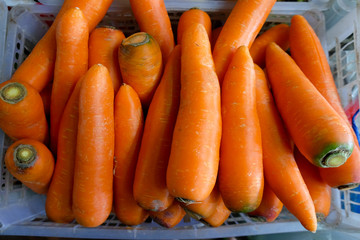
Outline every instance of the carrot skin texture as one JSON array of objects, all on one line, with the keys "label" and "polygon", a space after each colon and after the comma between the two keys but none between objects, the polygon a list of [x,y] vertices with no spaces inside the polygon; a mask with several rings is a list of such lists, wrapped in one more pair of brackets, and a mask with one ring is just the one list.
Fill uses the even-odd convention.
[{"label": "carrot skin texture", "polygon": [[163,76],[151,102],[147,115],[141,145],[138,161],[136,168],[134,184],[134,196],[139,205],[146,209],[153,211],[162,211],[169,207],[174,199],[170,194],[166,184],[166,173],[170,154],[173,131],[179,107],[180,95],[180,66],[181,48],[179,44],[174,49],[170,56],[165,68]]},{"label": "carrot skin texture", "polygon": [[106,220],[112,209],[113,193],[113,168],[114,146],[114,92],[110,75],[107,69],[102,64],[97,64],[90,68],[85,75],[81,85],[79,99],[79,118],[74,175],[73,198],[73,211],[77,222],[83,226],[88,227],[95,227],[101,224]]},{"label": "carrot skin texture", "polygon": [[171,195],[182,198],[194,201],[201,201],[207,198],[210,194],[215,184],[217,176],[219,160],[219,153],[221,134],[221,119],[220,86],[216,75],[212,58],[209,40],[205,28],[200,24],[194,24],[185,31],[182,39],[181,54],[181,80],[180,103],[179,109],[174,129],[170,155],[167,172],[167,185]]},{"label": "carrot skin texture", "polygon": [[[36,140],[24,138],[13,143],[8,149],[5,155],[5,164],[8,171],[16,178],[33,191],[39,194],[46,194],[49,185],[53,174],[54,166],[54,159],[49,149],[42,143]],[[18,147],[29,147],[33,148],[37,152],[34,155],[34,160],[27,163],[23,163],[16,160],[19,153]]]},{"label": "carrot skin texture", "polygon": [[212,215],[206,218],[199,220],[213,227],[218,227],[222,225],[228,218],[230,216],[231,212],[225,205],[222,198],[220,196],[219,200],[215,209],[215,210]]},{"label": "carrot skin texture", "polygon": [[114,208],[117,218],[123,223],[129,225],[137,225],[145,221],[148,216],[148,212],[137,204],[134,197],[133,192],[134,177],[143,130],[144,120],[141,103],[137,94],[130,85],[123,84],[116,95],[115,102],[115,147],[114,170],[114,190]]},{"label": "carrot skin texture", "polygon": [[171,228],[175,226],[182,220],[186,213],[184,209],[183,209],[178,201],[174,200],[170,206],[166,209],[162,211],[158,212],[150,212],[150,217],[156,222],[160,225],[167,228]]}]

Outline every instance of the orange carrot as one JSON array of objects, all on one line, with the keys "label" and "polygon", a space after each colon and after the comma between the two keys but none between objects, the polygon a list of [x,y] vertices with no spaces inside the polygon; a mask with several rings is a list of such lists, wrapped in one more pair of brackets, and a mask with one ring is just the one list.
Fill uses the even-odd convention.
[{"label": "orange carrot", "polygon": [[215,46],[215,44],[222,29],[222,26],[221,26],[219,27],[218,27],[212,30],[211,40],[211,44],[212,50],[212,52]]},{"label": "orange carrot", "polygon": [[79,98],[79,118],[74,175],[73,198],[73,211],[77,222],[86,227],[94,227],[100,225],[106,220],[112,209],[113,187],[113,168],[114,146],[114,109],[113,105],[114,99],[114,92],[110,75],[107,69],[102,64],[98,64],[91,67],[85,75],[82,81]]},{"label": "orange carrot", "polygon": [[163,0],[130,0],[131,8],[137,22],[142,32],[146,32],[152,36],[158,43],[161,49],[163,62],[166,63],[169,56],[174,47],[174,38],[171,23]]},{"label": "orange carrot", "polygon": [[122,31],[111,27],[100,27],[102,28],[97,28],[92,31],[89,38],[89,68],[93,65],[98,63],[102,64],[107,67],[110,73],[112,80],[115,92],[116,94],[122,82],[118,61],[118,50],[120,45],[122,41],[125,37]]},{"label": "orange carrot", "polygon": [[162,63],[161,51],[158,44],[149,34],[142,32],[136,33],[123,40],[120,46],[118,55],[120,68],[124,83],[126,83],[133,87],[139,96],[144,108],[148,107],[161,77],[163,64]]},{"label": "orange carrot", "polygon": [[15,82],[10,80],[0,84],[0,127],[11,139],[16,140],[24,138],[29,138],[37,140],[41,142],[47,142],[48,138],[48,127],[41,96],[35,89],[25,82]]},{"label": "orange carrot", "polygon": [[266,66],[277,106],[288,130],[295,144],[303,155],[311,162],[315,165],[322,167],[336,167],[341,165],[345,162],[352,152],[354,143],[351,132],[346,124],[325,99],[316,89],[302,72],[290,56],[274,43],[270,43],[267,48],[266,55]]},{"label": "orange carrot", "polygon": [[247,46],[241,46],[236,52],[225,75],[222,87],[222,93],[221,106],[223,126],[222,131],[219,172],[219,188],[224,202],[229,210],[237,212],[250,212],[256,209],[260,204],[262,197],[264,180],[263,175],[262,150],[261,141],[261,134],[258,116],[256,109],[256,87],[254,65]]},{"label": "orange carrot", "polygon": [[317,224],[314,205],[309,192],[294,159],[292,146],[290,137],[286,131],[268,86],[267,80],[264,73],[260,67],[255,64],[256,82],[256,87],[257,109],[259,117],[262,140],[264,171],[266,180],[273,191],[280,200],[293,215],[301,222],[304,227],[310,231],[316,232]]},{"label": "orange carrot", "polygon": [[185,30],[182,40],[181,52],[181,80],[180,105],[174,130],[167,172],[167,185],[171,195],[176,197],[194,201],[203,201],[209,196],[215,184],[217,176],[219,160],[219,153],[221,134],[221,122],[220,89],[219,83],[215,71],[213,61],[211,55],[210,43],[204,26],[200,24],[194,24]]},{"label": "orange carrot", "polygon": [[233,55],[239,46],[245,45],[250,48],[252,43],[262,27],[272,8],[276,1],[276,0],[251,1],[245,0],[238,0],[236,3],[224,25],[214,47],[213,54],[214,61],[217,75],[221,83],[230,63]]},{"label": "orange carrot", "polygon": [[201,219],[200,221],[209,225],[213,227],[218,227],[224,223],[228,218],[230,216],[231,212],[225,205],[221,197],[221,195],[216,206],[215,210],[212,215],[206,218]]},{"label": "orange carrot", "polygon": [[48,120],[50,117],[50,110],[51,98],[52,86],[52,82],[50,82],[50,83],[46,85],[44,89],[40,92],[40,95],[42,99],[44,107],[45,114]]},{"label": "orange carrot", "polygon": [[150,212],[150,217],[157,223],[162,226],[167,228],[171,228],[175,226],[182,220],[186,213],[178,201],[174,200],[172,204],[166,209],[162,211],[158,212]]},{"label": "orange carrot", "polygon": [[134,184],[134,196],[139,205],[146,209],[153,211],[162,211],[171,205],[173,199],[168,190],[166,184],[166,173],[171,147],[172,136],[180,101],[180,57],[181,51],[180,44],[174,48],[165,67],[164,73],[160,83],[155,93],[147,114],[138,161],[136,168]]},{"label": "orange carrot", "polygon": [[123,223],[129,225],[137,225],[145,221],[148,216],[148,213],[136,203],[133,193],[134,176],[139,152],[144,122],[143,114],[140,100],[137,94],[130,85],[123,84],[116,95],[115,102],[115,146],[114,169],[114,186],[113,190],[114,194],[114,208],[117,218]]},{"label": "orange carrot", "polygon": [[42,143],[36,140],[32,139],[25,139],[27,138],[16,141],[12,144],[8,149],[5,155],[5,164],[7,169],[11,174],[25,185],[35,192],[39,194],[46,194],[51,178],[53,174],[54,166],[54,159],[49,149]]}]

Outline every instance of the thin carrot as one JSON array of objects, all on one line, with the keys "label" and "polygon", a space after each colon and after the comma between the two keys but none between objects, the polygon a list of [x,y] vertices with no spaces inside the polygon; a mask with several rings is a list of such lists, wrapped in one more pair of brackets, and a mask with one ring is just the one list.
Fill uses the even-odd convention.
[{"label": "thin carrot", "polygon": [[161,49],[163,62],[166,63],[169,56],[175,45],[173,33],[171,23],[163,0],[130,0],[131,8],[137,22],[142,32],[146,32],[152,36],[158,43]]},{"label": "thin carrot", "polygon": [[218,27],[212,30],[211,39],[211,41],[212,53],[215,46],[215,44],[222,29],[222,26]]},{"label": "thin carrot", "polygon": [[276,0],[251,1],[247,0],[238,0],[236,3],[224,25],[214,47],[213,54],[216,72],[220,82],[221,83],[230,63],[233,55],[239,46],[245,45],[250,48],[252,43],[262,27],[272,8],[276,1]]},{"label": "thin carrot", "polygon": [[104,17],[107,10],[112,2],[112,0],[81,0],[77,1],[69,0],[65,0],[53,23],[48,31],[36,45],[30,54],[15,72],[11,78],[11,80],[18,81],[23,81],[33,86],[36,90],[40,92],[53,78],[56,54],[56,49],[55,30],[60,18],[69,9],[76,7],[80,8],[88,21],[89,31],[91,31],[100,21]]},{"label": "thin carrot", "polygon": [[168,162],[170,154],[173,131],[179,107],[180,95],[180,57],[181,51],[180,44],[174,48],[165,67],[164,73],[159,85],[155,93],[147,114],[138,161],[136,168],[134,184],[134,196],[139,205],[146,209],[153,211],[162,211],[171,205],[173,199],[168,190],[166,184],[166,174]]},{"label": "thin carrot", "polygon": [[250,53],[253,59],[254,63],[258,65],[263,68],[265,67],[265,53],[267,45],[271,42],[274,42],[278,44],[282,49],[286,51],[289,47],[289,31],[290,27],[286,24],[278,24],[266,31],[256,38],[252,45],[250,49]]},{"label": "thin carrot", "polygon": [[123,40],[120,46],[118,55],[120,68],[124,83],[126,83],[133,87],[139,96],[144,108],[148,107],[161,77],[163,65],[161,54],[161,51],[158,44],[150,34],[141,31],[140,33],[136,33]]},{"label": "thin carrot", "polygon": [[219,172],[219,188],[224,202],[229,210],[239,212],[250,212],[256,209],[260,204],[262,198],[264,177],[263,172],[261,134],[258,116],[256,109],[256,87],[254,65],[247,46],[241,46],[236,52],[225,75],[222,87],[222,103],[221,107],[223,124],[222,131]]},{"label": "thin carrot", "polygon": [[267,182],[276,195],[291,213],[301,222],[304,227],[310,231],[315,232],[317,227],[316,215],[314,205],[309,192],[294,159],[293,153],[293,149],[290,138],[285,128],[275,104],[273,97],[269,89],[267,80],[263,71],[259,66],[255,65],[256,81],[256,87],[257,109],[259,116],[262,140],[264,171],[265,177]]},{"label": "thin carrot", "polygon": [[110,75],[107,69],[102,64],[98,64],[91,67],[85,75],[81,84],[79,100],[79,120],[77,138],[76,154],[74,172],[73,201],[73,212],[78,223],[87,227],[94,227],[103,223],[107,218],[111,211],[113,198],[113,168],[114,146],[114,92]]},{"label": "thin carrot", "polygon": [[110,73],[112,80],[115,92],[116,94],[122,82],[118,61],[118,50],[120,45],[122,41],[125,37],[122,31],[118,29],[111,27],[101,27],[93,30],[90,35],[89,40],[89,68],[93,65],[98,63],[102,64],[107,67]]},{"label": "thin carrot", "polygon": [[210,194],[215,184],[217,176],[219,160],[219,153],[221,134],[221,121],[220,88],[218,80],[215,71],[211,53],[210,43],[204,26],[200,24],[194,24],[185,31],[182,39],[181,54],[181,80],[180,103],[179,110],[173,134],[171,149],[167,172],[167,185],[171,195],[176,197],[194,201],[201,201],[207,198]]},{"label": "thin carrot", "polygon": [[337,167],[343,164],[352,153],[354,143],[351,132],[346,124],[326,100],[311,83],[299,68],[290,56],[274,43],[270,43],[267,48],[266,55],[266,68],[271,84],[278,109],[295,144],[303,155],[311,162],[315,165],[322,167]]},{"label": "thin carrot", "polygon": [[46,194],[51,178],[53,174],[54,166],[54,159],[49,149],[42,143],[36,140],[32,139],[25,139],[27,138],[16,141],[12,144],[8,149],[5,155],[5,164],[7,169],[11,174],[25,185],[35,192],[39,194]]},{"label": "thin carrot", "polygon": [[42,99],[39,93],[35,89],[25,82],[15,82],[10,80],[0,84],[0,127],[11,139],[16,140],[24,138],[29,138],[37,140],[41,142],[47,142],[48,138],[48,126],[44,110]]},{"label": "thin carrot", "polygon": [[134,177],[143,131],[144,119],[140,100],[137,94],[130,85],[123,84],[116,95],[115,102],[115,147],[114,168],[114,172],[113,176],[114,186],[113,190],[114,194],[114,208],[117,218],[123,223],[129,225],[137,225],[145,221],[148,216],[148,212],[138,205],[134,197],[133,191]]},{"label": "thin carrot", "polygon": [[222,198],[221,199],[221,195],[216,206],[215,210],[212,215],[206,218],[201,219],[200,221],[209,225],[213,227],[218,227],[222,225],[228,218],[230,216],[231,212],[225,205]]},{"label": "thin carrot", "polygon": [[50,83],[46,85],[44,89],[40,92],[40,95],[42,99],[44,107],[45,114],[48,120],[49,118],[50,120],[50,110],[51,98],[52,86],[52,82],[50,82]]},{"label": "thin carrot", "polygon": [[210,17],[206,12],[200,9],[196,8],[191,8],[183,13],[180,17],[178,24],[177,31],[177,44],[181,44],[182,35],[186,28],[187,28],[192,25],[192,24],[197,23],[203,24],[207,32],[209,39],[211,39],[211,31],[212,25]]},{"label": "thin carrot", "polygon": [[186,213],[178,201],[174,200],[170,206],[166,209],[162,211],[158,212],[150,212],[150,217],[157,223],[162,226],[167,228],[171,228],[177,225],[183,218],[186,214]]},{"label": "thin carrot", "polygon": [[53,86],[51,95],[50,118],[50,138],[51,150],[55,155],[57,151],[58,134],[60,121],[67,102],[77,82],[86,72],[88,68],[88,45],[89,33],[87,21],[81,10],[78,8],[72,8],[64,13],[56,28],[56,59],[55,64]]}]

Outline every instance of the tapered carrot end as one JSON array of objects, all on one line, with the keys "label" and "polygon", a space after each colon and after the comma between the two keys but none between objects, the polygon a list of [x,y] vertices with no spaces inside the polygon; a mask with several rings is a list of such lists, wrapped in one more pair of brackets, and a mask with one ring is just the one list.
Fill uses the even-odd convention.
[{"label": "tapered carrot end", "polygon": [[294,22],[305,21],[307,22],[307,21],[303,16],[299,15],[294,15],[291,20],[291,24],[296,23]]}]

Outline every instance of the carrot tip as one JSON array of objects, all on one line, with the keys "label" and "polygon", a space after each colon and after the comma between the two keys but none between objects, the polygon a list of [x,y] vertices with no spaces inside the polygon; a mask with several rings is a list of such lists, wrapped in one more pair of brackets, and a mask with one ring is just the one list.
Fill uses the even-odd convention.
[{"label": "carrot tip", "polygon": [[0,90],[0,98],[5,102],[11,104],[15,104],[23,100],[27,94],[27,91],[24,85],[20,83],[16,82],[12,82],[7,84]]},{"label": "carrot tip", "polygon": [[360,184],[358,183],[348,183],[350,184],[345,184],[337,187],[337,189],[342,190],[348,190],[358,187]]},{"label": "carrot tip", "polygon": [[21,144],[17,146],[14,151],[14,158],[16,166],[23,169],[28,168],[34,165],[35,159],[36,161],[37,152],[33,146],[26,144]]}]

